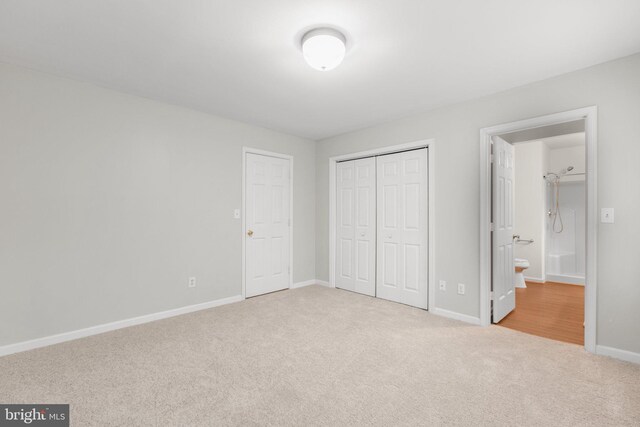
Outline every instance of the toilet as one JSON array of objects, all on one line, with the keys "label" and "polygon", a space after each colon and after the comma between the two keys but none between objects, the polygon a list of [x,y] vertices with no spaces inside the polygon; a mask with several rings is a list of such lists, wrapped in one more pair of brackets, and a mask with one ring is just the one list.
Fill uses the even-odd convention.
[{"label": "toilet", "polygon": [[529,268],[530,265],[528,260],[519,258],[514,258],[515,272],[515,281],[514,286],[517,288],[527,288],[523,272],[525,269]]}]

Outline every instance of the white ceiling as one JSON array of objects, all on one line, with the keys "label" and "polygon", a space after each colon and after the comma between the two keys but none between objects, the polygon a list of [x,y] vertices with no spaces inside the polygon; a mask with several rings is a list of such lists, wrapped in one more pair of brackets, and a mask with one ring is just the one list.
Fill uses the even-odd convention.
[{"label": "white ceiling", "polygon": [[[561,74],[640,51],[640,1],[636,0],[313,0],[170,0],[55,0],[0,0],[0,60],[180,105],[314,139],[319,139]],[[303,32],[317,25],[329,25],[341,29],[348,38],[348,52],[342,66],[324,74],[305,65],[298,43]]]},{"label": "white ceiling", "polygon": [[564,134],[543,138],[539,138],[526,141],[519,141],[515,144],[518,146],[528,144],[544,144],[551,150],[584,146],[586,143],[586,136],[585,132],[578,132],[576,133]]},{"label": "white ceiling", "polygon": [[544,139],[542,141],[551,149],[572,148],[570,147],[584,146],[586,142],[584,132],[580,132],[580,133],[561,135]]},{"label": "white ceiling", "polygon": [[562,135],[573,134],[585,131],[585,120],[582,119],[574,121],[545,126],[517,131],[505,134],[499,135],[501,138],[510,143],[529,142]]}]

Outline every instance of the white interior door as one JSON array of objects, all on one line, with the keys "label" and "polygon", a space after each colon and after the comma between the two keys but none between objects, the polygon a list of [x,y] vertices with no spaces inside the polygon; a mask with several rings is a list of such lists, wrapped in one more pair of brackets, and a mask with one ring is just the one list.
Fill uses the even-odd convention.
[{"label": "white interior door", "polygon": [[335,281],[336,287],[373,296],[375,295],[376,229],[376,162],[373,157],[337,163],[337,225],[336,276]]},{"label": "white interior door", "polygon": [[492,272],[493,310],[493,323],[498,322],[515,309],[515,288],[514,253],[513,249],[514,241],[514,220],[515,216],[514,187],[515,176],[514,161],[514,146],[498,137],[493,137],[493,170],[492,174],[493,198],[492,212],[494,228],[492,235],[492,257],[493,263]]},{"label": "white interior door", "polygon": [[245,198],[245,218],[246,259],[245,263],[246,297],[253,296],[289,288],[290,282],[290,160],[251,153],[246,153]]},{"label": "white interior door", "polygon": [[427,148],[377,157],[377,209],[378,213],[377,232],[377,284],[376,289],[378,297],[422,308],[427,308],[428,225]]}]

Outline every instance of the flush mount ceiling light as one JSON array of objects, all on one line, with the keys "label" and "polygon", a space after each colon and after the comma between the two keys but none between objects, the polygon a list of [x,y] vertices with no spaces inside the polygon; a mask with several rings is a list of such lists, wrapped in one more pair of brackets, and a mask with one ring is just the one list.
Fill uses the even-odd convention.
[{"label": "flush mount ceiling light", "polygon": [[302,47],[303,55],[308,64],[313,68],[322,71],[327,71],[339,66],[345,56],[346,48],[346,37],[340,32],[330,28],[317,28],[306,33],[302,38]]}]

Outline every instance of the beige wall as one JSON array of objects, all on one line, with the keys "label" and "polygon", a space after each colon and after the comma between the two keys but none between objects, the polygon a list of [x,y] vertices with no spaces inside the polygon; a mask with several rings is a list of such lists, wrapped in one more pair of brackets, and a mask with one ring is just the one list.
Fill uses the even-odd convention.
[{"label": "beige wall", "polygon": [[446,292],[436,291],[436,307],[472,316],[479,316],[479,130],[485,127],[592,105],[598,105],[598,206],[616,208],[616,224],[600,224],[598,235],[598,300],[597,344],[640,353],[640,269],[637,246],[640,237],[640,185],[631,185],[640,181],[640,54],[625,58],[475,100],[320,141],[317,146],[317,230],[316,271],[319,279],[328,280],[329,271],[328,252],[328,157],[395,144],[431,138],[436,140],[435,166],[436,278],[467,285],[467,293],[463,296],[456,294],[456,286],[448,286]]},{"label": "beige wall", "polygon": [[[629,184],[640,182],[640,55],[636,55],[520,88],[321,141],[314,142],[225,119],[7,65],[0,65],[0,290],[0,345],[8,344],[187,305],[237,295],[241,292],[241,223],[231,215],[241,204],[241,150],[243,145],[290,154],[295,157],[294,210],[294,281],[328,278],[328,157],[428,138],[436,139],[435,164],[436,278],[467,285],[466,296],[457,295],[455,285],[436,293],[436,307],[472,316],[479,315],[479,128],[591,105],[598,105],[599,169],[598,175],[599,207],[616,207],[616,224],[600,224],[598,235],[598,344],[640,353],[640,269],[636,244],[640,239],[640,186]],[[185,287],[188,276],[199,278],[195,290]]]},{"label": "beige wall", "polygon": [[[0,346],[123,319],[241,294],[241,221],[233,218],[233,209],[241,207],[242,145],[294,155],[294,282],[315,279],[315,142],[216,117],[8,65],[0,65],[0,304]],[[197,277],[197,288],[187,289],[188,276]]]}]

